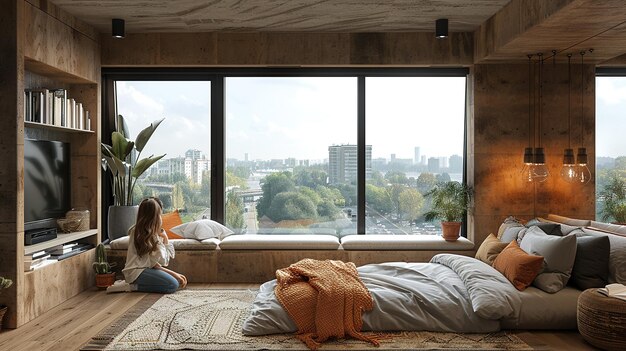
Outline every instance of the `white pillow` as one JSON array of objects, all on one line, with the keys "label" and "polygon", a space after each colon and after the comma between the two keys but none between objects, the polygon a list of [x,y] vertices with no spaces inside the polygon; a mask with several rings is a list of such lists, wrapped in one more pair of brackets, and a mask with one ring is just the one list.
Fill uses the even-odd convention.
[{"label": "white pillow", "polygon": [[171,228],[172,232],[189,239],[203,240],[211,238],[217,238],[221,240],[234,233],[233,231],[221,224],[215,221],[207,219],[203,219],[186,223]]}]

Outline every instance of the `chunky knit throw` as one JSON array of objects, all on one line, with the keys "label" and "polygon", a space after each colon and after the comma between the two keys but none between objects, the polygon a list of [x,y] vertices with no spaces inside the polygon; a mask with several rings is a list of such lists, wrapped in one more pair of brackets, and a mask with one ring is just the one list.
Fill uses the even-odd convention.
[{"label": "chunky knit throw", "polygon": [[288,267],[276,271],[277,283],[275,294],[282,305],[298,327],[297,337],[301,340],[311,349],[315,350],[325,341],[331,338],[343,338],[347,336],[379,345],[378,335],[365,335],[361,333],[362,323],[362,312],[373,309],[373,301],[369,292],[360,279],[354,263],[331,260],[322,261],[310,259],[304,259]]}]

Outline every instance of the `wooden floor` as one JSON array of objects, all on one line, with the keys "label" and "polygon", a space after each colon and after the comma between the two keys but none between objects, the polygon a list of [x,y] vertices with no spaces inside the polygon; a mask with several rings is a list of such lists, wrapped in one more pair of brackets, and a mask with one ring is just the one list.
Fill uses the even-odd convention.
[{"label": "wooden floor", "polygon": [[[103,291],[94,289],[85,291],[18,329],[0,332],[0,350],[22,351],[55,350],[77,350],[101,330],[110,324],[144,297],[146,293],[127,293],[107,294]],[[577,332],[519,332],[518,336],[537,350],[595,350],[585,342]],[[193,287],[216,288],[257,288],[259,284],[194,284]]]}]

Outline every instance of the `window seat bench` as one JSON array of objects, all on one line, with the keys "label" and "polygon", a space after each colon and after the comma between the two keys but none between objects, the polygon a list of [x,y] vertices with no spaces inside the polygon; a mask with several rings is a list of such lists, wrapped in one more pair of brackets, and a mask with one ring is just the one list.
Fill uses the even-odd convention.
[{"label": "window seat bench", "polygon": [[[431,235],[350,235],[339,238],[333,235],[311,234],[283,234],[279,235],[243,234],[228,236],[222,240],[208,239],[201,241],[190,239],[176,239],[172,241],[176,250],[176,257],[170,261],[169,268],[187,276],[189,282],[202,283],[232,283],[237,282],[260,283],[275,278],[275,271],[305,258],[323,260],[328,259],[354,262],[358,266],[367,264],[398,261],[411,262],[427,262],[437,253],[453,253],[470,256],[475,255],[474,244],[466,238],[460,238],[455,242],[446,242],[441,236]],[[121,238],[111,242],[107,247],[108,260],[116,263],[115,272],[121,272],[125,262],[128,238]]]}]

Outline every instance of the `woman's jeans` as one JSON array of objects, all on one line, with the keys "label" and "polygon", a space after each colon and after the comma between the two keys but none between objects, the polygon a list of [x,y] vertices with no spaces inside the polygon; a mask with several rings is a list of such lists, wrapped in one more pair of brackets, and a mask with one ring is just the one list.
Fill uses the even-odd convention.
[{"label": "woman's jeans", "polygon": [[146,268],[133,283],[137,285],[137,291],[143,292],[164,293],[174,293],[179,287],[178,281],[171,275],[163,271],[151,268]]}]

